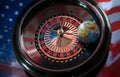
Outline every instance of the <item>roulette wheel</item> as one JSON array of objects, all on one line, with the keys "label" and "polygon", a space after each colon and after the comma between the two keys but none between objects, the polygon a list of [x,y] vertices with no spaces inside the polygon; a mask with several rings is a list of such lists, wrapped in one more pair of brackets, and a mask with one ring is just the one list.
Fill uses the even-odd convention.
[{"label": "roulette wheel", "polygon": [[110,24],[106,15],[99,5],[93,1],[81,0],[65,0],[61,1],[53,0],[36,0],[38,1],[34,1],[25,8],[20,14],[16,22],[13,30],[12,39],[12,43],[14,52],[17,59],[27,72],[36,77],[80,77],[88,75],[93,71],[100,67],[101,65],[105,60],[109,49],[109,45],[111,37],[111,35]]}]

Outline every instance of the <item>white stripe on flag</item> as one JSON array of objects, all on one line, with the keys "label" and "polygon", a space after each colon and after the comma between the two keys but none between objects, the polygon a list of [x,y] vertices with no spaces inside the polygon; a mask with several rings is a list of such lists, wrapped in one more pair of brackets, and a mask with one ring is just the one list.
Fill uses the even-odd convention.
[{"label": "white stripe on flag", "polygon": [[120,41],[120,30],[119,30],[112,32],[111,44],[112,43],[118,43],[116,42]]},{"label": "white stripe on flag", "polygon": [[116,13],[114,13],[110,15],[108,15],[108,17],[110,21],[110,23],[117,22],[115,21],[120,21],[120,12]]},{"label": "white stripe on flag", "polygon": [[120,6],[120,0],[112,0],[109,2],[101,2],[99,3],[102,7],[104,10],[109,10],[113,7]]},{"label": "white stripe on flag", "polygon": [[113,53],[114,52],[110,51],[107,59],[106,64],[105,66],[108,67],[114,63],[118,60],[120,59],[120,53],[118,54],[116,54],[118,55],[113,58],[112,55],[113,57]]}]

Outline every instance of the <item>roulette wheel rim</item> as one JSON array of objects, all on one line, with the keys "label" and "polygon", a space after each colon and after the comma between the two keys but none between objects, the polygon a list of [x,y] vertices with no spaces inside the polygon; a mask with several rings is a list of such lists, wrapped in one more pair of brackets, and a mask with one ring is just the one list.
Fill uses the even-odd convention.
[{"label": "roulette wheel rim", "polygon": [[[43,0],[43,1],[34,1],[23,10],[22,13],[19,15],[18,20],[16,21],[14,29],[13,29],[13,38],[12,39],[13,40],[13,47],[15,54],[19,62],[21,63],[21,65],[25,68],[26,71],[28,71],[31,74],[35,76],[46,76],[47,73],[49,75],[59,75],[59,74],[65,75],[65,73],[67,73],[67,75],[70,75],[71,76],[76,74],[76,76],[81,76],[88,73],[89,71],[92,71],[94,68],[97,67],[97,65],[103,60],[103,58],[105,58],[106,55],[107,55],[108,52],[108,47],[110,42],[111,34],[110,32],[112,32],[110,31],[110,25],[108,20],[107,17],[101,8],[100,8],[100,6],[97,5],[94,1],[87,1],[87,0],[77,0],[73,2],[72,0],[65,0],[65,1],[55,1],[55,0]],[[76,7],[80,8],[79,7],[81,7],[86,9],[94,13],[93,14],[95,14],[95,16],[97,17],[101,25],[103,26],[101,28],[103,28],[101,29],[101,35],[100,36],[99,44],[97,44],[99,46],[95,48],[95,51],[87,59],[85,59],[86,60],[75,65],[73,64],[75,60],[75,62],[77,62],[77,60],[76,60],[77,57],[76,57],[76,54],[77,54],[78,58],[80,55],[78,55],[79,52],[76,53],[76,54],[70,56],[67,56],[67,58],[63,57],[58,58],[55,56],[52,55],[52,56],[49,53],[44,52],[45,50],[43,50],[44,48],[41,46],[42,44],[38,42],[40,38],[39,38],[41,36],[41,25],[38,25],[37,28],[35,28],[35,33],[34,33],[34,46],[37,49],[38,53],[39,53],[40,57],[42,56],[43,59],[43,61],[40,61],[44,63],[45,60],[47,63],[51,63],[51,65],[53,65],[54,66],[54,63],[55,65],[60,65],[61,67],[58,68],[58,67],[53,67],[52,68],[49,66],[49,67],[47,67],[43,65],[43,66],[41,66],[34,61],[32,60],[31,56],[25,53],[25,51],[23,51],[24,45],[24,40],[23,39],[21,39],[21,36],[22,38],[28,35],[25,35],[25,30],[27,34],[28,29],[31,29],[29,28],[27,29],[27,27],[30,21],[33,21],[32,18],[34,19],[34,17],[33,16],[37,16],[35,14],[39,13],[38,11],[43,11],[44,9],[41,8],[45,8],[45,9],[48,8],[47,10],[48,10],[54,7],[54,5],[58,5],[60,8],[61,6],[59,6],[59,5],[65,5],[68,4],[68,6],[71,5],[72,8],[72,5],[76,5]],[[84,22],[79,19],[79,18],[77,18],[77,16],[74,16],[74,14],[71,14],[73,11],[70,11],[68,14],[63,13],[64,12],[66,11],[58,12],[59,14],[57,14],[57,12],[55,13],[55,15],[50,15],[50,16],[48,15],[48,17],[43,18],[43,20],[45,20],[45,21],[40,21],[40,24],[42,23],[42,27],[44,28],[45,25],[46,25],[46,23],[48,23],[48,21],[50,22],[50,21],[52,22],[52,19],[54,19],[54,18],[60,18],[60,17],[64,19],[64,17],[66,17],[66,20],[68,18],[72,20],[76,20],[76,24],[77,24],[77,21],[80,21],[79,24],[80,22]],[[81,51],[80,54],[81,54],[85,52],[81,52],[84,51],[84,49],[86,48],[86,44],[81,43],[80,45],[83,45],[83,46],[78,46],[81,47]],[[60,28],[55,28],[55,30],[57,31],[56,33],[59,35],[60,34],[60,32],[58,32],[58,31],[61,31],[62,32],[62,30],[60,30]],[[60,37],[63,37],[64,35],[63,33],[64,33],[64,30],[63,33],[60,35]],[[95,59],[97,56],[101,56],[98,59]],[[68,22],[67,21],[64,21],[64,23],[66,23],[67,24]],[[47,31],[50,31],[46,28],[46,33]],[[47,43],[46,40],[41,40],[44,41],[46,43]],[[48,8],[49,6],[51,6],[51,8]],[[62,67],[62,65],[67,67]],[[69,65],[70,62],[72,65]],[[35,13],[33,11],[37,12],[37,13]],[[51,27],[51,25],[47,25]],[[62,20],[60,23],[63,22]],[[67,27],[64,25],[65,28]],[[70,43],[72,46],[73,44]],[[52,24],[52,26],[55,26]],[[49,34],[49,36],[52,34]],[[42,52],[39,52],[39,50]],[[100,61],[97,61],[97,60],[100,60]],[[39,7],[40,9],[38,10]],[[48,6],[47,4],[49,4]],[[46,5],[45,7],[44,5]],[[31,16],[32,14],[33,16]],[[26,24],[25,22],[27,22]],[[53,44],[52,42],[51,44]],[[69,45],[69,43],[67,45]],[[68,64],[69,66],[67,66]],[[90,65],[91,67],[89,67]],[[62,67],[62,69],[60,69]],[[61,9],[58,9],[61,10]],[[56,22],[59,23],[59,22]],[[44,44],[47,45],[47,44]],[[106,48],[103,48],[106,47]],[[78,72],[79,69],[79,72]]]}]

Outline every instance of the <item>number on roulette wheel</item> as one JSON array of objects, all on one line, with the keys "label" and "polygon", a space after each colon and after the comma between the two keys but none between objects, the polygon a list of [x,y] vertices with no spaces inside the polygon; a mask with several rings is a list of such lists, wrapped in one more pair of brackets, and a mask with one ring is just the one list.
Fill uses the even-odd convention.
[{"label": "number on roulette wheel", "polygon": [[42,1],[37,0],[39,1],[34,1],[23,10],[19,16],[15,24],[13,31],[13,37],[12,39],[14,52],[19,62],[24,68],[27,72],[34,76],[39,77],[60,77],[58,76],[67,77],[79,77],[87,75],[100,67],[101,65],[105,60],[108,53],[111,36],[110,24],[106,15],[98,4],[93,1],[81,0],[65,0],[61,1],[53,0],[40,0]]}]

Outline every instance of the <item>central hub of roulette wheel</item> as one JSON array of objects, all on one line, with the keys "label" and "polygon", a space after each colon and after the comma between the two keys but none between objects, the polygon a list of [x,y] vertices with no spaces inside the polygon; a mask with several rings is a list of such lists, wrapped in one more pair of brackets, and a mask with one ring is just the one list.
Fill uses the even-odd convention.
[{"label": "central hub of roulette wheel", "polygon": [[98,4],[93,1],[81,0],[65,0],[61,1],[53,0],[37,0],[39,1],[34,1],[25,8],[20,14],[15,24],[13,31],[13,39],[12,37],[13,44],[13,48],[18,61],[24,68],[28,73],[36,77],[77,77],[86,76],[92,74],[96,71],[100,69],[104,64],[106,57],[108,53],[110,40],[111,38],[111,34],[110,25],[106,15],[105,14]]}]

